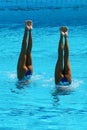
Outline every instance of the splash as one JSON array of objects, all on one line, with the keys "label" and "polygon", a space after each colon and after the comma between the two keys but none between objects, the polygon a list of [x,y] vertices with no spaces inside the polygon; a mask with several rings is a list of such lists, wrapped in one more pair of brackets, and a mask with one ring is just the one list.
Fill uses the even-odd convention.
[{"label": "splash", "polygon": [[57,85],[55,86],[56,90],[53,92],[53,96],[58,95],[56,94],[61,95],[66,95],[70,94],[70,93],[75,91],[76,88],[80,86],[81,83],[82,85],[83,81],[73,80],[71,84],[69,85]]},{"label": "splash", "polygon": [[9,73],[9,78],[14,79],[17,77],[15,73]]}]

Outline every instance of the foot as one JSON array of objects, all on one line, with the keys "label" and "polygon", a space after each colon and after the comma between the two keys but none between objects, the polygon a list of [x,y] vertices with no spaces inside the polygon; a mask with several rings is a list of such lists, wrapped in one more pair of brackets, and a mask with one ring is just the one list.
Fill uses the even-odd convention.
[{"label": "foot", "polygon": [[26,23],[26,29],[28,30],[32,30],[32,21],[30,20],[28,20],[24,23]]},{"label": "foot", "polygon": [[64,35],[64,30],[63,32],[64,28],[65,27],[60,27],[60,33],[63,37]]},{"label": "foot", "polygon": [[65,27],[60,27],[60,31],[61,35],[66,37],[67,35],[68,37],[68,29],[65,25]]},{"label": "foot", "polygon": [[64,29],[64,36],[67,37],[68,35],[68,27],[65,26]]}]

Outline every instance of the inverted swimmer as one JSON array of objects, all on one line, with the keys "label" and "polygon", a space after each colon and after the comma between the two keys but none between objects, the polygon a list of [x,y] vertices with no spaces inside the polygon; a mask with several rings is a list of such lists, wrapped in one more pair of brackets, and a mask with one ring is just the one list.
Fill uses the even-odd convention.
[{"label": "inverted swimmer", "polygon": [[32,21],[30,20],[25,22],[25,27],[23,39],[22,44],[21,50],[18,61],[17,68],[17,76],[19,80],[20,80],[27,76],[32,74],[32,53],[31,55],[32,47]]},{"label": "inverted swimmer", "polygon": [[[60,30],[60,37],[58,51],[58,58],[55,69],[55,83],[56,85],[65,83],[66,84],[71,84],[72,80],[72,75],[70,66],[69,57],[69,52],[68,37],[68,28],[66,27],[61,27]],[[64,37],[65,42],[63,46],[63,39]],[[64,52],[64,58],[63,55],[63,50]],[[64,67],[63,65],[64,62]]]}]

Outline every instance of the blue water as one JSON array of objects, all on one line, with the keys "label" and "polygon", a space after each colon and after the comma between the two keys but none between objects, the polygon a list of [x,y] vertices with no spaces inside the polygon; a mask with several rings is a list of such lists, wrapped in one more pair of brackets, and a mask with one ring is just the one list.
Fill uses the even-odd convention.
[{"label": "blue water", "polygon": [[74,91],[68,94],[62,95],[52,95],[55,91],[54,75],[54,71],[57,58],[57,52],[59,36],[59,26],[37,27],[33,27],[33,46],[32,51],[33,65],[34,71],[29,83],[26,85],[18,86],[16,85],[17,81],[16,71],[17,61],[19,56],[24,29],[24,24],[12,24],[6,24],[8,25],[1,24],[0,27],[0,130],[31,130],[29,129],[36,130],[87,130],[87,82],[86,84],[87,78],[87,67],[86,63],[87,59],[87,25],[75,26],[69,26],[69,36],[70,56],[70,60],[72,71],[73,82],[72,86],[75,86]]}]

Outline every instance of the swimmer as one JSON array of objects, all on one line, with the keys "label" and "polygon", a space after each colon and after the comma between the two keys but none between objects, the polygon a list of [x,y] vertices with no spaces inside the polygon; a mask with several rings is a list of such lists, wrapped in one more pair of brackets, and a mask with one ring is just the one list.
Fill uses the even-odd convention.
[{"label": "swimmer", "polygon": [[24,78],[25,76],[32,75],[33,70],[32,65],[32,53],[31,55],[32,47],[32,21],[31,20],[27,20],[26,22],[25,20],[25,27],[23,39],[22,44],[21,50],[18,61],[17,68],[17,78],[20,80]]},{"label": "swimmer", "polygon": [[[61,27],[60,30],[60,37],[58,51],[58,58],[55,69],[55,83],[56,85],[60,84],[64,82],[70,84],[71,84],[72,80],[72,74],[70,66],[69,57],[69,52],[68,37],[68,28],[66,27]],[[64,45],[63,43],[63,37],[65,41]],[[64,52],[64,58],[63,55],[63,50]]]}]

